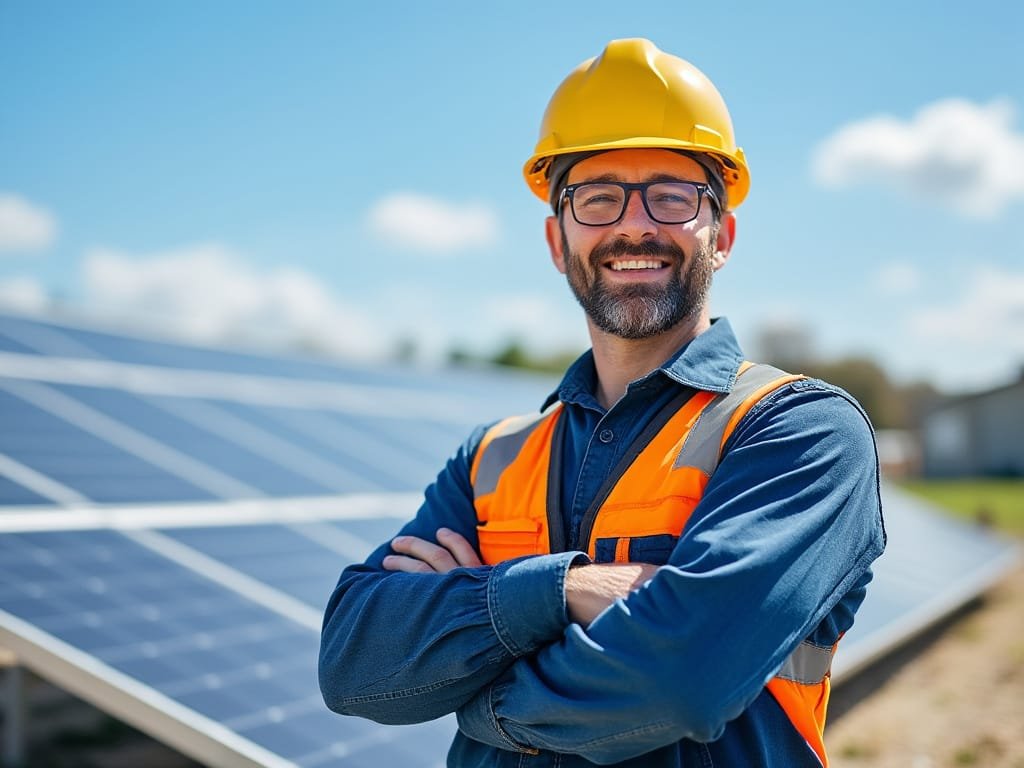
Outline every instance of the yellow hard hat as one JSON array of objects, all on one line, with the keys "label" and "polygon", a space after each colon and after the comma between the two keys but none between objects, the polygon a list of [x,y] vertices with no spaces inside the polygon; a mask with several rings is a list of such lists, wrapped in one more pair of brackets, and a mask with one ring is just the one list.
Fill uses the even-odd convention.
[{"label": "yellow hard hat", "polygon": [[664,148],[710,154],[720,166],[727,190],[729,208],[736,208],[747,195],[750,183],[748,167],[742,149],[736,146],[731,120],[722,96],[708,78],[689,62],[664,52],[647,39],[637,38],[611,41],[600,56],[585,61],[566,78],[552,96],[544,115],[534,155],[524,165],[524,175],[531,190],[543,200],[548,200],[549,171],[552,159],[560,155],[627,148]]}]

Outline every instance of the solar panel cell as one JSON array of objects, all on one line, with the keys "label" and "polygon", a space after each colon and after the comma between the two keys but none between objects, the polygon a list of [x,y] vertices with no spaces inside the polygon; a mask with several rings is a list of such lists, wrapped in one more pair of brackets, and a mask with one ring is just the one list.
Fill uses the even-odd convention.
[{"label": "solar panel cell", "polygon": [[[420,490],[436,473],[438,463],[446,453],[438,453],[432,464],[425,463],[422,455],[410,452],[407,445],[397,450],[392,442],[378,434],[379,430],[371,424],[356,420],[352,415],[303,409],[267,407],[264,412],[273,420],[293,434],[299,434],[309,450],[323,453],[332,460],[350,467],[366,481],[383,490]],[[450,449],[458,442],[452,439]]]},{"label": "solar panel cell", "polygon": [[[342,521],[336,521],[331,524],[360,538],[375,545],[382,544],[397,534],[404,521],[392,518],[388,519],[374,519],[360,518]],[[412,519],[416,510],[411,508],[405,518]]]},{"label": "solar panel cell", "polygon": [[244,573],[262,581],[313,606],[325,604],[340,570],[351,561],[342,555],[310,537],[302,535],[292,528],[280,525],[253,525],[228,527],[163,529],[164,534]]},{"label": "solar panel cell", "polygon": [[301,477],[307,486],[306,495],[328,492],[378,490],[344,464],[334,463],[318,452],[310,452],[294,441],[285,428],[269,429],[262,423],[265,418],[258,407],[248,405],[238,406],[225,402],[212,403],[195,399],[186,401],[176,398],[165,398],[162,405],[179,417],[217,433],[266,460],[286,468],[296,476]]},{"label": "solar panel cell", "polygon": [[182,411],[189,406],[176,402],[177,398],[148,397],[142,398],[126,392],[85,387],[61,387],[62,391],[109,416],[122,420],[162,443],[195,459],[235,480],[241,490],[248,490],[247,496],[319,495],[332,491],[330,487],[267,458],[241,438],[232,439],[232,435],[217,432],[216,425],[200,413],[193,419],[182,418]]},{"label": "solar panel cell", "polygon": [[[21,354],[40,354],[36,349],[19,341],[5,333],[0,332],[0,351],[7,352],[15,352]],[[4,327],[0,322],[0,330]]]},{"label": "solar panel cell", "polygon": [[27,397],[47,390],[45,386],[0,379],[0,420],[5,426],[0,432],[0,452],[59,483],[85,499],[113,503],[162,500],[197,500],[214,498],[212,494],[159,468],[79,426],[43,409]]},{"label": "solar panel cell", "polygon": [[0,475],[0,506],[22,506],[51,504],[52,500],[36,493],[10,478]]}]

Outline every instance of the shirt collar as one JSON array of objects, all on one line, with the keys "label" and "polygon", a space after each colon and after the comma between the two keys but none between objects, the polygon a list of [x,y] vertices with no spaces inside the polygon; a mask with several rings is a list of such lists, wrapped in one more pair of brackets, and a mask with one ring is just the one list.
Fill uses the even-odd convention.
[{"label": "shirt collar", "polygon": [[[700,390],[722,393],[730,392],[736,380],[739,367],[744,358],[738,342],[728,321],[725,317],[712,319],[710,328],[687,343],[655,370],[643,377],[644,381],[654,376],[664,376],[680,384]],[[583,404],[596,403],[594,396],[597,380],[592,350],[588,350],[570,366],[558,387],[544,402],[543,409],[558,401]]]}]

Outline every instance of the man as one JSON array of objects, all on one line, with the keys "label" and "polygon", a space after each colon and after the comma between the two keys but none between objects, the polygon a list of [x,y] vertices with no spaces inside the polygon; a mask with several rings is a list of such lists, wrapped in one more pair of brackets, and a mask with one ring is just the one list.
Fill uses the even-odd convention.
[{"label": "man", "polygon": [[524,168],[531,189],[554,206],[545,228],[551,256],[584,309],[593,347],[573,365],[540,414],[508,419],[473,433],[430,486],[416,518],[363,564],[345,569],[326,610],[319,675],[325,700],[336,711],[389,723],[418,722],[457,711],[459,728],[448,758],[450,766],[764,766],[790,768],[828,764],[822,739],[832,654],[864,597],[872,562],[885,547],[873,437],[865,415],[848,395],[826,384],[745,362],[726,320],[711,321],[706,301],[712,275],[727,261],[737,231],[734,210],[746,195],[750,179],[724,104],[714,86],[696,68],[642,40],[618,40],[569,75],[550,101],[535,154]]}]

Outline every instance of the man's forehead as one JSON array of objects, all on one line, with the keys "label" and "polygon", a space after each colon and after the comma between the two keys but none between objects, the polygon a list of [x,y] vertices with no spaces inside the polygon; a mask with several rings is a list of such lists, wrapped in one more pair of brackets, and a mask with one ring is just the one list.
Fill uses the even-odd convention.
[{"label": "man's forehead", "polygon": [[676,178],[701,181],[706,181],[706,172],[701,164],[690,158],[673,151],[659,148],[630,148],[605,152],[587,157],[579,161],[571,168],[566,182],[571,183],[599,178],[603,180],[639,181],[652,180],[659,178]]}]

